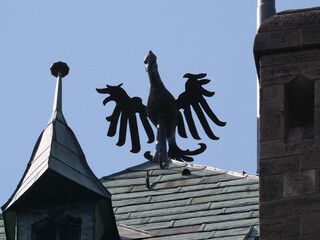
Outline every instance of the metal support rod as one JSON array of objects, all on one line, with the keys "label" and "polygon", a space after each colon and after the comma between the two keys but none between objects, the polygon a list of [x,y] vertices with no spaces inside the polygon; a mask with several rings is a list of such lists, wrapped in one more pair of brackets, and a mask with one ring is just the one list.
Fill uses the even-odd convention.
[{"label": "metal support rod", "polygon": [[165,117],[164,115],[160,115],[157,119],[158,119],[157,132],[156,143],[156,147],[154,155],[152,161],[160,163],[160,167],[163,168],[165,165],[168,159],[167,147],[166,138],[166,134]]},{"label": "metal support rod", "polygon": [[62,73],[60,72],[58,72],[58,74],[56,86],[54,101],[53,108],[53,112],[57,111],[58,112],[62,112]]},{"label": "metal support rod", "polygon": [[[258,0],[257,15],[257,32],[259,28],[263,21],[272,16],[276,13],[275,4],[275,0]],[[260,96],[259,91],[259,80],[257,77],[257,118],[261,117],[259,115],[260,110],[259,107],[259,100]]]},{"label": "metal support rod", "polygon": [[264,20],[272,16],[276,13],[275,4],[275,0],[258,0],[257,15],[257,31],[258,29]]},{"label": "metal support rod", "polygon": [[57,78],[57,81],[55,95],[53,108],[53,112],[58,112],[62,113],[62,78],[69,74],[69,68],[67,64],[63,62],[60,61],[55,63],[50,67],[51,74]]},{"label": "metal support rod", "polygon": [[[257,3],[257,31],[264,20],[276,14],[275,1],[276,0],[258,0]],[[257,174],[259,174],[259,128],[260,108],[259,101],[260,99],[260,91],[259,93],[260,87],[259,80],[257,77]]]}]

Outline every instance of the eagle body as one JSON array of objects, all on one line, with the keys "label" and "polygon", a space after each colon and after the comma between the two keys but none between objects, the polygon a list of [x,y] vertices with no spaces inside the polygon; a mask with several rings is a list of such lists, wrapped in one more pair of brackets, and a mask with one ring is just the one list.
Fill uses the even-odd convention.
[{"label": "eagle body", "polygon": [[146,57],[144,61],[149,78],[150,85],[149,92],[147,100],[147,111],[148,117],[156,128],[159,122],[159,117],[163,117],[166,128],[166,138],[169,143],[174,139],[176,126],[178,121],[178,109],[176,101],[172,94],[168,91],[161,80],[158,70],[156,60],[156,56],[150,51]]},{"label": "eagle body", "polygon": [[[195,74],[187,73],[183,77],[188,79],[185,85],[185,90],[176,100],[173,96],[166,88],[161,80],[158,70],[157,59],[151,50],[144,59],[145,69],[148,74],[150,86],[146,106],[142,103],[142,99],[138,97],[129,97],[122,87],[122,84],[115,86],[106,85],[108,87],[96,90],[100,93],[110,95],[102,101],[104,105],[111,101],[117,102],[112,114],[106,118],[110,123],[107,135],[111,137],[115,135],[119,128],[119,137],[117,145],[122,146],[126,142],[127,128],[129,124],[132,147],[131,152],[136,153],[141,150],[136,113],[138,113],[145,132],[148,137],[148,143],[154,142],[154,134],[149,121],[157,128],[156,148],[153,157],[148,150],[144,155],[149,161],[159,162],[162,169],[169,158],[181,161],[193,161],[192,156],[197,155],[205,151],[206,147],[205,143],[199,143],[200,147],[194,150],[182,150],[177,146],[175,138],[176,130],[182,138],[187,137],[184,121],[193,138],[198,140],[200,139],[193,117],[192,108],[208,137],[213,140],[218,140],[219,138],[215,136],[205,116],[205,113],[212,122],[219,126],[225,126],[225,122],[220,121],[210,108],[204,97],[211,97],[215,94],[203,88],[203,85],[210,83],[210,79],[204,79],[206,73]],[[167,142],[169,147],[167,152]]]}]

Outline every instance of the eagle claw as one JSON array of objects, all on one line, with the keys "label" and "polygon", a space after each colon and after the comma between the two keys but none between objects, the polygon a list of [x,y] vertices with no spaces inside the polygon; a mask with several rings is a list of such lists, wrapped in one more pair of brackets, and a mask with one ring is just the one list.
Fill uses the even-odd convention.
[{"label": "eagle claw", "polygon": [[206,150],[206,146],[204,143],[200,143],[200,148],[196,149],[197,150],[190,151],[189,149],[185,150],[181,150],[176,144],[169,144],[169,148],[168,155],[170,159],[174,159],[183,162],[183,161],[190,162],[194,161],[195,160],[191,157],[189,156],[192,156],[200,154]]}]

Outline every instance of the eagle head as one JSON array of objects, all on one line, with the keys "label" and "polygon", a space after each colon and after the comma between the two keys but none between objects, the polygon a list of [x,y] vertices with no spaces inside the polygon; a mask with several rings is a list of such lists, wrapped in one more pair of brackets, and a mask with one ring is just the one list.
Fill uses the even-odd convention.
[{"label": "eagle head", "polygon": [[157,69],[157,59],[156,54],[155,56],[151,50],[150,50],[144,59],[145,69],[147,72],[151,73],[152,71]]}]

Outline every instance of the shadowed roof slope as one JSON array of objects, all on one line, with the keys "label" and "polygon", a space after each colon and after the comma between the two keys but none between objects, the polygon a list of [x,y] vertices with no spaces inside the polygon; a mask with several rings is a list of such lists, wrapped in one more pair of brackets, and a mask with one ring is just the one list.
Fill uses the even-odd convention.
[{"label": "shadowed roof slope", "polygon": [[[144,239],[192,239],[240,240],[248,239],[252,240],[259,236],[258,177],[225,171],[205,166],[187,164],[172,160],[164,169],[160,169],[158,164],[147,162],[101,179],[103,185],[107,187],[112,196],[112,202],[117,222],[136,229],[148,232],[152,235]],[[146,186],[147,171],[149,175],[150,189]]]}]

